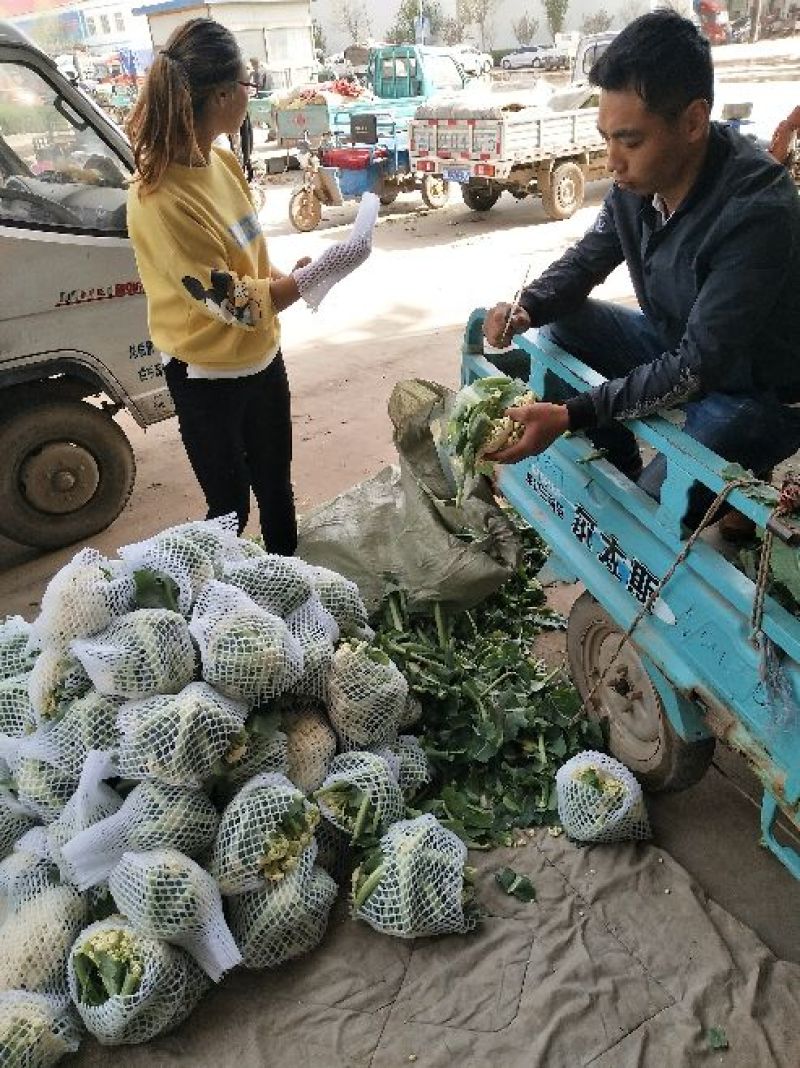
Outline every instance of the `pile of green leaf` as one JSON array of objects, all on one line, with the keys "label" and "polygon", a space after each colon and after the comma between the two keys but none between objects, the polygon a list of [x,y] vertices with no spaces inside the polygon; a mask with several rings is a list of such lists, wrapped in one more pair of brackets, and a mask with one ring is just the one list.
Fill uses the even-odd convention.
[{"label": "pile of green leaf", "polygon": [[433,813],[471,847],[513,844],[516,829],[558,823],[554,773],[568,758],[585,749],[603,748],[600,726],[577,715],[581,698],[559,670],[549,675],[531,655],[532,642],[543,629],[563,628],[563,619],[547,609],[542,588],[532,577],[546,559],[543,544],[531,529],[520,531],[525,550],[521,568],[497,593],[472,610],[447,616],[439,604],[428,614],[410,614],[401,592],[392,593],[373,622],[377,643],[393,658],[408,680],[410,691],[423,705],[423,718],[417,728],[435,774],[432,782],[415,801],[415,811]]}]

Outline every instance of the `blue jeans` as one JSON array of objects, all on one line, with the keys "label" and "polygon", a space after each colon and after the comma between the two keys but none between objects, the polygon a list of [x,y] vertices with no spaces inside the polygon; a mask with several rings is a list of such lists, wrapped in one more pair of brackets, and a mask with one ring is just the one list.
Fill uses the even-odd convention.
[{"label": "blue jeans", "polygon": [[[687,434],[727,460],[738,463],[759,477],[767,475],[774,465],[792,455],[800,446],[800,411],[784,405],[769,397],[713,392],[685,405],[686,421],[683,429]],[[578,311],[543,328],[542,334],[609,379],[622,377],[635,367],[658,359],[666,350],[666,346],[642,312],[589,298]],[[634,479],[642,489],[657,500],[666,474],[666,459],[659,454],[642,472],[638,445],[632,432],[621,423],[593,430],[587,434],[597,447],[606,450],[610,462]],[[683,521],[690,527],[696,526],[713,498],[709,490],[696,484],[690,494],[688,511]],[[546,399],[565,399],[568,387],[551,375],[547,382]]]}]

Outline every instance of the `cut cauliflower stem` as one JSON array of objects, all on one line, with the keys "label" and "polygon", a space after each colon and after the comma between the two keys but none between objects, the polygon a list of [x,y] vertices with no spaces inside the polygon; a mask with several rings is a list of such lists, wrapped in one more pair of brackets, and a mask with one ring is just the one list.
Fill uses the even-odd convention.
[{"label": "cut cauliflower stem", "polygon": [[111,997],[132,995],[138,991],[144,969],[144,965],[139,946],[132,933],[124,929],[106,928],[98,931],[91,937],[83,940],[73,953],[72,964],[79,986],[81,1003],[94,1006],[101,1005]]}]

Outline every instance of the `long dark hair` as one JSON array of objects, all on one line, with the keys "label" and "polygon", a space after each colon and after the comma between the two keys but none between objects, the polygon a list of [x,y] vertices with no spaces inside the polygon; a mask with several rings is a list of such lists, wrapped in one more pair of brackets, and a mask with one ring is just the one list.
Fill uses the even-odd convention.
[{"label": "long dark hair", "polygon": [[195,121],[202,111],[211,92],[218,86],[235,82],[240,76],[242,60],[238,45],[232,33],[225,27],[211,19],[195,18],[174,29],[163,49],[158,51],[148,72],[144,87],[127,125],[137,170],[140,196],[157,188],[170,164],[177,158],[185,158],[189,149],[189,158],[202,162],[195,135]]}]

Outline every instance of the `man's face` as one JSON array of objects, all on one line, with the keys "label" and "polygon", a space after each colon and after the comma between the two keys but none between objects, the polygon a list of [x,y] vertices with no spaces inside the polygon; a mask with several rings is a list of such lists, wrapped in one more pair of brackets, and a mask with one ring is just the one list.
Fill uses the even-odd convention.
[{"label": "man's face", "polygon": [[663,195],[680,184],[693,156],[692,136],[687,127],[686,113],[671,122],[649,111],[640,96],[633,89],[620,91],[601,91],[597,127],[608,146],[608,168],[618,186],[641,196],[651,196],[657,192]]}]

